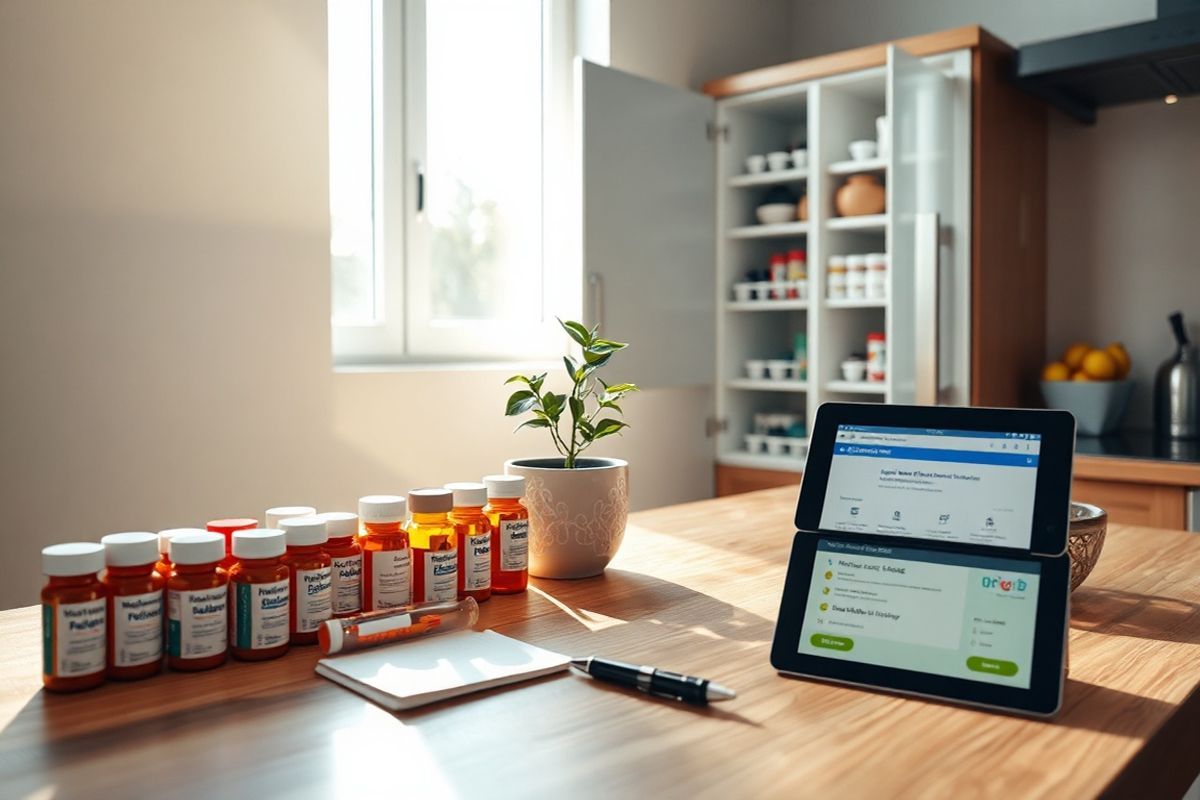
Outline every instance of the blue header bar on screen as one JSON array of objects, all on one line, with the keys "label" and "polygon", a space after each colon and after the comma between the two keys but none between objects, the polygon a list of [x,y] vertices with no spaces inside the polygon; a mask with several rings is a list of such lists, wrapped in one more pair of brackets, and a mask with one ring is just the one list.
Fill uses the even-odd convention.
[{"label": "blue header bar on screen", "polygon": [[887,446],[868,444],[858,444],[836,443],[834,449],[834,455],[896,459],[932,462],[978,464],[1036,468],[1038,464],[1038,455],[1031,453],[1013,453],[967,450],[956,450],[932,448]]},{"label": "blue header bar on screen", "polygon": [[868,426],[841,424],[837,427],[839,432],[858,432],[880,434],[938,436],[993,439],[1015,439],[1027,441],[1040,441],[1040,434],[1020,432],[1006,432],[971,430],[939,429],[875,426]]}]

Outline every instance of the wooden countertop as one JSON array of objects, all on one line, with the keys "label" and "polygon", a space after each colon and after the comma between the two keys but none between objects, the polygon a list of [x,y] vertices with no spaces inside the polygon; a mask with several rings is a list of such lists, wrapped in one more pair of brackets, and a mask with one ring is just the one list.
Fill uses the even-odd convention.
[{"label": "wooden countertop", "polygon": [[1087,479],[1193,487],[1200,486],[1200,463],[1176,462],[1162,459],[1096,455],[1076,453],[1074,457],[1074,477]]},{"label": "wooden countertop", "polygon": [[484,603],[481,624],[562,652],[611,656],[711,677],[739,690],[739,699],[701,711],[563,674],[395,716],[314,675],[315,650],[302,648],[275,662],[229,665],[200,675],[168,674],[136,684],[113,684],[72,697],[39,691],[39,616],[35,607],[0,612],[0,787],[10,797],[270,796],[407,797],[777,797],[1089,796],[1101,793],[1179,796],[1200,768],[1200,536],[1142,528],[1113,528],[1094,576],[1075,594],[1071,635],[1071,669],[1062,713],[1053,724],[778,676],[768,664],[768,652],[790,540],[794,487],[643,512],[632,517],[623,549],[604,577],[564,582],[540,580],[525,594]]}]

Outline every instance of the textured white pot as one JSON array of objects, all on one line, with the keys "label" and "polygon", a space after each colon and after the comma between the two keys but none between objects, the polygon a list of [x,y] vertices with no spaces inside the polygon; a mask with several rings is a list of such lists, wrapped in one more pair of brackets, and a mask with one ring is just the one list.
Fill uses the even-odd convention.
[{"label": "textured white pot", "polygon": [[588,577],[600,574],[617,552],[624,535],[628,513],[628,464],[625,460],[606,458],[577,458],[575,469],[563,469],[563,458],[525,458],[506,461],[506,473],[525,476],[525,494],[523,502],[530,512],[529,551],[530,574],[539,577],[564,579]]}]

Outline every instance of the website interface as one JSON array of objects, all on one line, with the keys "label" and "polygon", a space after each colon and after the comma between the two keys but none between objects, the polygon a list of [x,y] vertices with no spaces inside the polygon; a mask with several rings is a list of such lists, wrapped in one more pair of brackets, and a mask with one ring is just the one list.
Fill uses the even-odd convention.
[{"label": "website interface", "polygon": [[1031,543],[1040,440],[1040,434],[838,425],[819,528],[829,530],[897,536],[1027,549]]},{"label": "website interface", "polygon": [[1015,560],[820,539],[798,647],[799,653],[1029,689],[1041,565]]}]

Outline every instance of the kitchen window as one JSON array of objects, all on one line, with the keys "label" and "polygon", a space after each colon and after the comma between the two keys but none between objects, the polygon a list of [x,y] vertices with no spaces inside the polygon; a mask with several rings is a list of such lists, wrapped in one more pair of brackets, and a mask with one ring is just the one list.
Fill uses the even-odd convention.
[{"label": "kitchen window", "polygon": [[329,0],[329,105],[333,350],[337,364],[526,359],[553,356],[563,351],[554,316],[578,313],[566,298],[578,297],[578,269],[567,269],[565,201],[570,183],[561,167],[569,153],[573,24],[568,0]]}]

